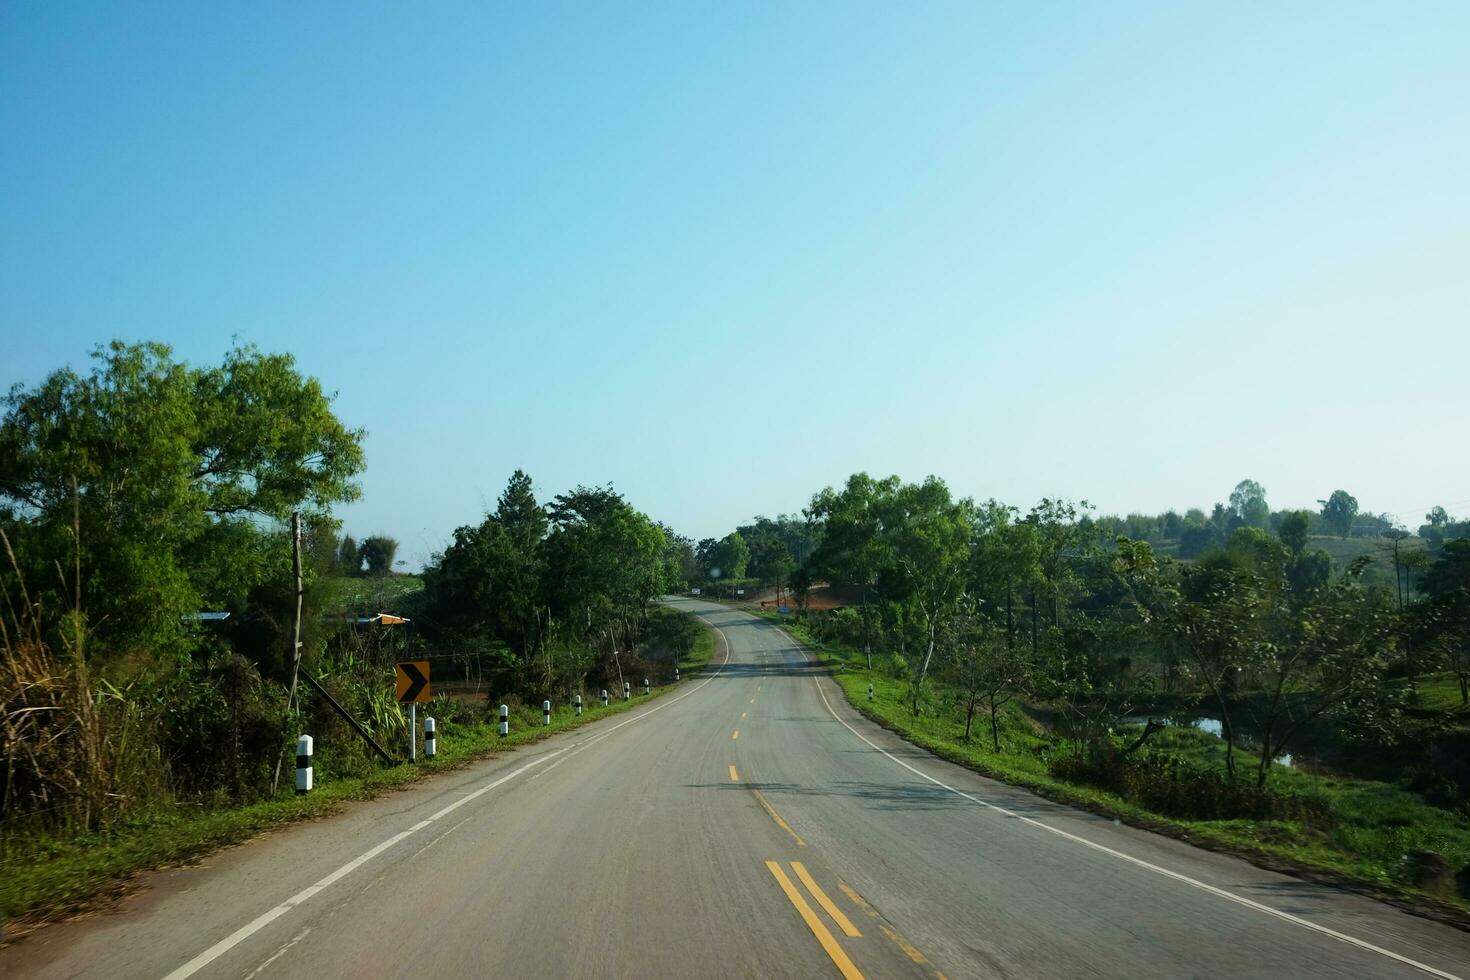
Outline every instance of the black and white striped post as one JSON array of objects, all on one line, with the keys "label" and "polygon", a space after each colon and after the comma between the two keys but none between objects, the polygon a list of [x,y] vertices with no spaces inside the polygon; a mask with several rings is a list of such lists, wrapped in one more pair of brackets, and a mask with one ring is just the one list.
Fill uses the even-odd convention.
[{"label": "black and white striped post", "polygon": [[423,734],[425,757],[431,760],[435,758],[436,752],[436,723],[434,718],[426,716],[424,724],[424,730]]},{"label": "black and white striped post", "polygon": [[650,693],[650,683],[648,678],[644,678],[644,694],[647,695]]},{"label": "black and white striped post", "polygon": [[623,692],[623,700],[628,701],[631,695],[630,693],[631,689],[630,682],[624,681]]},{"label": "black and white striped post", "polygon": [[582,716],[582,695],[579,693],[574,696],[575,715]]},{"label": "black and white striped post", "polygon": [[868,698],[871,702],[874,698],[874,687],[871,682],[868,686]]},{"label": "black and white striped post", "polygon": [[543,700],[543,724],[549,726],[551,722],[551,702],[548,700]]},{"label": "black and white striped post", "polygon": [[679,668],[676,666],[674,670],[674,678],[677,683],[680,679],[680,675]]},{"label": "black and white striped post", "polygon": [[297,739],[296,750],[296,791],[298,795],[310,792],[313,788],[313,765],[312,760],[314,744],[312,736],[302,735]]},{"label": "black and white striped post", "polygon": [[508,736],[509,732],[508,719],[508,706],[502,703],[499,707],[499,735],[502,737]]},{"label": "black and white striped post", "polygon": [[602,689],[600,694],[602,706],[607,707],[609,703],[609,697],[606,689]]}]

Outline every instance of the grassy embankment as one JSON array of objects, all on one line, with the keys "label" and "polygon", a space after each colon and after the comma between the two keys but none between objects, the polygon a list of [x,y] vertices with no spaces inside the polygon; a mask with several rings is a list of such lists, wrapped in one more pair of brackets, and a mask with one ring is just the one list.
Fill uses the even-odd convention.
[{"label": "grassy embankment", "polygon": [[[963,738],[964,717],[951,690],[932,689],[918,718],[909,711],[907,681],[888,670],[889,658],[876,655],[870,672],[860,651],[816,641],[800,624],[772,614],[751,611],[782,622],[790,634],[819,654],[855,708],[871,719],[941,757],[1002,781],[1030,788],[1050,798],[1077,805],[1209,847],[1245,854],[1264,866],[1305,873],[1324,872],[1327,877],[1362,884],[1382,895],[1422,905],[1434,905],[1463,924],[1470,923],[1470,902],[1447,891],[1430,895],[1412,884],[1411,853],[1430,850],[1445,857],[1453,870],[1470,867],[1470,818],[1429,804],[1422,796],[1394,784],[1310,773],[1278,765],[1271,774],[1271,788],[1279,793],[1300,796],[1324,807],[1331,817],[1325,827],[1298,820],[1187,820],[1154,812],[1111,792],[1054,777],[1049,764],[1071,752],[1069,746],[1014,703],[1002,710],[1000,720],[1001,751],[992,751],[987,713],[977,712],[970,741]],[[1149,746],[1200,767],[1223,770],[1223,742],[1213,735],[1187,727],[1165,729],[1150,740]],[[1119,732],[1119,744],[1136,732]],[[874,685],[874,700],[868,701],[868,684]]]},{"label": "grassy embankment", "polygon": [[[501,739],[494,718],[468,724],[445,720],[439,723],[437,759],[373,771],[367,775],[318,782],[311,795],[295,796],[291,758],[286,759],[278,797],[248,805],[219,808],[180,803],[169,810],[141,815],[113,827],[107,834],[8,841],[0,873],[0,923],[18,918],[36,920],[85,908],[103,897],[125,891],[129,877],[142,870],[180,863],[279,826],[332,813],[348,801],[370,799],[391,788],[416,781],[640,706],[670,690],[671,686],[657,687],[646,698],[636,686],[631,701],[614,701],[604,709],[592,697],[579,718],[568,704],[554,709],[550,726],[544,726],[539,708],[524,705],[512,710],[510,736]],[[712,630],[698,627],[691,646],[677,661],[687,679],[708,663],[716,647]],[[684,617],[688,615],[661,609],[655,614],[661,617]],[[6,939],[15,937],[14,926],[5,930]]]}]

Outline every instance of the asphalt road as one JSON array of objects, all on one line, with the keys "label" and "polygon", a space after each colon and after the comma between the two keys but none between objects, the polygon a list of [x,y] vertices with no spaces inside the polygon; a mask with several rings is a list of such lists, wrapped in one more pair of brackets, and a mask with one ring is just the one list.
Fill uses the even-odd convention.
[{"label": "asphalt road", "polygon": [[202,866],[156,873],[112,913],[47,928],[0,954],[0,976],[132,978],[541,977],[1421,977],[1470,975],[1470,935],[1349,893],[1285,877],[1046,801],[933,758],[858,717],[778,627],[719,605],[676,600],[720,629],[719,670],[641,708],[215,855]]}]

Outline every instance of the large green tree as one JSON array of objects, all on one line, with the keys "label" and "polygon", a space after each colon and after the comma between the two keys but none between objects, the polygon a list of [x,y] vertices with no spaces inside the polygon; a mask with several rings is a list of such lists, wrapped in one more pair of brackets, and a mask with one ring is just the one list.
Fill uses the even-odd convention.
[{"label": "large green tree", "polygon": [[[218,367],[196,367],[181,361],[163,343],[114,344],[95,350],[91,371],[58,370],[30,390],[17,385],[8,395],[0,428],[0,525],[12,540],[33,593],[39,594],[53,623],[59,611],[79,605],[94,636],[116,650],[164,646],[180,638],[180,616],[245,595],[265,570],[257,555],[260,528],[299,509],[318,514],[359,494],[354,479],[364,466],[361,431],[348,428],[332,413],[331,400],[315,379],[301,375],[291,357],[237,346]],[[80,583],[58,581],[56,567],[80,568]]]},{"label": "large green tree", "polygon": [[1321,514],[1324,524],[1343,538],[1348,537],[1359,510],[1359,501],[1344,490],[1334,490],[1328,499],[1317,501],[1322,505]]},{"label": "large green tree", "polygon": [[822,527],[822,536],[804,566],[804,579],[809,580],[822,579],[859,586],[865,653],[868,665],[872,667],[872,612],[870,599],[881,598],[880,586],[884,572],[893,566],[891,543],[883,533],[885,517],[893,512],[892,503],[902,483],[896,475],[878,481],[864,472],[851,475],[841,491],[828,487],[814,496],[805,513],[809,522]]},{"label": "large green tree", "polygon": [[1243,525],[1265,529],[1269,525],[1270,513],[1264,488],[1257,481],[1246,479],[1239,482],[1230,495],[1230,509]]},{"label": "large green tree", "polygon": [[933,661],[939,637],[965,593],[971,541],[975,529],[974,504],[968,499],[955,501],[943,481],[931,475],[921,484],[903,485],[895,496],[892,511],[884,521],[884,534],[898,576],[905,586],[906,593],[919,612],[924,652],[910,683],[911,709],[917,715],[923,687]]}]

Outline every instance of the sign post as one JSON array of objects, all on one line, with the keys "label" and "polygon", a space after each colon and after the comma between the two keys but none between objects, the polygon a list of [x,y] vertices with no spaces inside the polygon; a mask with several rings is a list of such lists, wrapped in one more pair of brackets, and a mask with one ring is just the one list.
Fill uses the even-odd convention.
[{"label": "sign post", "polygon": [[410,762],[416,762],[417,746],[417,704],[428,703],[431,695],[430,684],[430,667],[428,661],[403,661],[395,664],[395,675],[396,699],[400,704],[407,703],[409,707],[408,736],[408,756]]}]

